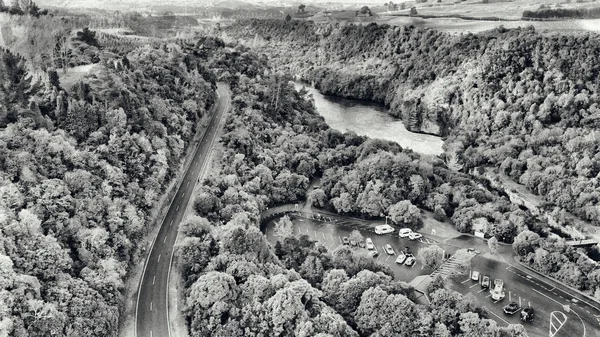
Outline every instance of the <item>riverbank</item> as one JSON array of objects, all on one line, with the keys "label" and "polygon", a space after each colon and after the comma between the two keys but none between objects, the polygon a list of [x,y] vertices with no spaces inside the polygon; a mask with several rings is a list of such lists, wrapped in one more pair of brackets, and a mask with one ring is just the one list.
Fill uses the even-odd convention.
[{"label": "riverbank", "polygon": [[359,135],[396,142],[404,148],[408,148],[420,154],[437,156],[444,152],[443,147],[444,140],[438,136],[431,134],[409,131],[401,120],[391,116],[389,112],[382,104],[359,100],[354,100],[324,95],[314,87],[301,82],[293,81],[297,91],[304,87],[312,95],[317,112],[322,116],[330,127],[341,132],[352,131]]}]

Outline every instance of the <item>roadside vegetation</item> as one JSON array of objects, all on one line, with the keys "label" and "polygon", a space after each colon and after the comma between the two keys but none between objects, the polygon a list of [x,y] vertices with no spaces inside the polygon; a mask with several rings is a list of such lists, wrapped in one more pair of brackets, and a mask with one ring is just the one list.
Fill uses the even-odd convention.
[{"label": "roadside vegetation", "polygon": [[[142,239],[149,229],[150,215],[165,188],[173,178],[200,119],[212,106],[215,99],[215,82],[195,59],[190,59],[183,48],[166,44],[131,48],[129,40],[112,41],[110,52],[90,29],[77,29],[72,34],[52,35],[52,32],[70,31],[57,17],[25,15],[11,18],[5,12],[2,18],[16,23],[10,27],[27,27],[26,44],[21,40],[24,36],[15,35],[6,48],[0,49],[0,336],[116,336],[123,302],[124,281],[134,261],[139,259]],[[96,70],[68,87],[61,85],[61,76],[73,66],[93,63]],[[54,43],[61,48],[44,50],[41,46]]]},{"label": "roadside vegetation", "polygon": [[[192,336],[306,336],[310,335],[355,336],[390,335],[409,336],[416,332],[426,335],[455,336],[525,336],[522,326],[499,327],[487,317],[487,311],[475,306],[472,298],[463,296],[438,284],[431,289],[432,305],[415,304],[413,290],[407,284],[393,280],[391,271],[368,255],[344,247],[332,253],[306,236],[294,237],[289,219],[283,217],[276,226],[277,242],[273,248],[260,231],[260,214],[267,207],[304,200],[309,181],[329,170],[347,170],[347,176],[359,175],[357,165],[373,168],[371,172],[363,172],[353,181],[359,194],[361,179],[370,184],[384,184],[370,181],[396,165],[397,173],[417,171],[411,165],[430,166],[430,171],[449,171],[391,143],[371,140],[351,134],[342,134],[328,128],[304,92],[297,92],[287,78],[274,74],[265,58],[240,45],[228,45],[208,56],[218,65],[211,65],[210,69],[221,69],[220,78],[228,80],[233,90],[232,105],[222,140],[224,148],[217,174],[207,177],[198,190],[194,202],[196,215],[183,224],[181,231],[185,236],[175,252],[182,272],[187,294],[185,310]],[[397,221],[412,221],[410,202],[406,201],[397,207]],[[380,190],[369,189],[356,206],[367,211],[369,197],[381,198]],[[393,203],[403,201],[409,180],[400,182]],[[323,202],[330,206],[331,191],[315,190]],[[352,208],[358,202],[356,193],[350,202]],[[341,183],[339,190],[345,190],[349,181]]]}]

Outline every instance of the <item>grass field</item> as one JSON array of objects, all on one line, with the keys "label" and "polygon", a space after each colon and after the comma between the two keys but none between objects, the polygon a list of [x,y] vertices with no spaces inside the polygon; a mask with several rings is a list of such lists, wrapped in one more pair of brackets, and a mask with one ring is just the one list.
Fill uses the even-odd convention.
[{"label": "grass field", "polygon": [[[389,11],[383,6],[372,8],[374,15],[370,17],[356,16],[353,10],[335,11],[327,14],[319,13],[309,19],[318,22],[350,22],[364,24],[375,22],[379,24],[402,25],[413,25],[419,27],[424,27],[451,33],[475,33],[496,28],[501,25],[507,28],[534,26],[538,31],[547,32],[577,33],[589,31],[600,32],[600,19],[565,20],[555,21],[535,21],[521,20],[522,13],[526,10],[534,11],[543,5],[550,8],[575,8],[596,7],[600,6],[600,2],[590,1],[582,3],[559,3],[566,0],[517,0],[508,2],[491,0],[487,5],[480,0],[469,0],[462,2],[454,0],[443,0],[439,3],[434,0],[429,0],[425,3],[405,2],[405,10]],[[411,17],[407,16],[412,6],[417,8],[417,16]],[[454,17],[423,18],[418,15],[428,16],[456,16]],[[462,19],[458,16],[473,18],[477,20]],[[485,18],[496,18],[499,20],[485,20]]]}]

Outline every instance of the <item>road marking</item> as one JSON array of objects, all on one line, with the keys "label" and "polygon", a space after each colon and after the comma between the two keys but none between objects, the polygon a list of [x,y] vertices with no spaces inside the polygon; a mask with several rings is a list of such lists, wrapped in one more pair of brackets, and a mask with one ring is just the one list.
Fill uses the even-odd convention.
[{"label": "road marking", "polygon": [[160,253],[158,257],[158,263],[160,261],[161,255]]},{"label": "road marking", "polygon": [[[562,312],[558,311],[552,311],[550,315],[549,337],[554,337],[567,321],[568,320],[566,315]],[[554,320],[558,323],[558,327],[554,324],[553,320]],[[556,315],[559,314],[562,316],[562,320]]]},{"label": "road marking", "polygon": [[472,288],[478,285],[477,283],[475,284],[474,284],[468,288]]},{"label": "road marking", "polygon": [[315,237],[317,237],[317,233],[315,229],[314,231]]},{"label": "road marking", "polygon": [[509,290],[509,301],[511,301],[511,293]]},{"label": "road marking", "polygon": [[150,304],[150,311],[152,311],[153,303],[152,301]]},{"label": "road marking", "polygon": [[164,244],[166,241],[167,235],[166,237],[165,235],[163,242]]},{"label": "road marking", "polygon": [[182,196],[182,200],[184,198],[186,193],[184,192]]},{"label": "road marking", "polygon": [[169,225],[169,227],[172,225],[173,221],[172,219]]},{"label": "road marking", "polygon": [[340,242],[341,244],[342,242],[342,240],[340,236],[338,236],[338,238]]},{"label": "road marking", "polygon": [[486,290],[484,289],[479,290],[477,293],[480,293]]},{"label": "road marking", "polygon": [[189,186],[189,181],[187,181],[186,186]]},{"label": "road marking", "polygon": [[179,204],[176,209],[177,212],[179,209]]},{"label": "road marking", "polygon": [[496,303],[497,303],[501,300],[497,300],[495,301],[493,302]]},{"label": "road marking", "polygon": [[487,298],[491,297],[491,294],[489,294],[485,297]]},{"label": "road marking", "polygon": [[463,284],[471,280],[469,279],[467,279],[461,282],[461,284]]},{"label": "road marking", "polygon": [[153,276],[153,279],[152,284],[155,284],[155,276]]},{"label": "road marking", "polygon": [[504,319],[493,312],[491,311],[487,311],[490,313],[507,324],[510,325],[510,323]]},{"label": "road marking", "polygon": [[150,337],[152,337],[152,330],[150,330]]}]

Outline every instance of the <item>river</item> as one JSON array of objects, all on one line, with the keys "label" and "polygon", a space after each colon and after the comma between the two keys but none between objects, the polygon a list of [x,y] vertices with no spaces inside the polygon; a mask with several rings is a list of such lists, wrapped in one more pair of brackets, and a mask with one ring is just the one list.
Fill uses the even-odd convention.
[{"label": "river", "polygon": [[318,113],[323,116],[327,124],[332,128],[342,132],[353,131],[357,134],[396,142],[404,148],[409,148],[418,153],[428,155],[438,155],[443,153],[442,145],[443,141],[441,137],[430,135],[411,132],[406,129],[401,120],[393,117],[388,114],[385,107],[378,104],[346,99],[323,95],[316,89],[298,82],[293,82],[298,91],[304,86],[313,96]]}]

